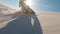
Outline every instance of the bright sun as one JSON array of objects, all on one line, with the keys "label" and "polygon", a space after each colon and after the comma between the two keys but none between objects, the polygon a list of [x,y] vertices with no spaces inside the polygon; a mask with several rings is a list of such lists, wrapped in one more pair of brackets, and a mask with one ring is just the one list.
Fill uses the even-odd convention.
[{"label": "bright sun", "polygon": [[31,7],[33,5],[33,1],[31,0],[26,0],[26,2],[25,3]]}]

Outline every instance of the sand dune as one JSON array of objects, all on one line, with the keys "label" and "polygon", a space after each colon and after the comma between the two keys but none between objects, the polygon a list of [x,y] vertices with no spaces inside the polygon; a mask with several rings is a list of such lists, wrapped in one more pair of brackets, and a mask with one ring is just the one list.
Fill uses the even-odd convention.
[{"label": "sand dune", "polygon": [[[5,24],[3,23],[2,24],[6,26],[2,28],[0,28],[0,33],[2,33],[2,34],[59,34],[60,33],[60,13],[57,12],[57,13],[55,12],[55,13],[54,12],[49,12],[48,14],[47,12],[36,12],[36,15],[20,15],[19,13],[18,15],[14,14],[15,16],[13,17],[13,15],[9,15],[9,17],[11,17],[11,19],[8,20],[9,22],[8,23],[6,23],[7,21],[5,22]],[[34,19],[31,21],[31,19]],[[16,19],[14,19],[15,17]],[[12,19],[14,19],[13,21]],[[11,20],[10,22],[9,20]],[[0,25],[2,25],[0,24]],[[13,18],[12,17],[13,17]],[[17,18],[16,18],[17,17]],[[0,20],[1,20],[1,19]],[[3,21],[3,20],[2,20]],[[0,22],[1,23],[1,22]],[[1,26],[0,26],[1,27]]]},{"label": "sand dune", "polygon": [[[8,22],[6,26],[0,29],[0,33],[5,34],[42,34],[42,30],[40,24],[40,23],[36,15],[18,15],[20,16],[16,19],[9,22]],[[33,21],[32,23],[31,20],[33,17],[34,25],[32,25]]]}]

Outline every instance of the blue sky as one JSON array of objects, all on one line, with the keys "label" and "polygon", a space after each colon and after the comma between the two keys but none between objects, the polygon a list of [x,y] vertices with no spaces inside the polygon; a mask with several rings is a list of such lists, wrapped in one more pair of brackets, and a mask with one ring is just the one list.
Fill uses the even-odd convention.
[{"label": "blue sky", "polygon": [[[34,10],[38,10],[49,11],[58,11],[56,12],[60,11],[60,0],[34,0],[33,3],[34,3],[32,7],[30,7]],[[15,8],[19,8],[18,4],[18,0],[0,0],[0,2],[8,5],[11,7]]]}]

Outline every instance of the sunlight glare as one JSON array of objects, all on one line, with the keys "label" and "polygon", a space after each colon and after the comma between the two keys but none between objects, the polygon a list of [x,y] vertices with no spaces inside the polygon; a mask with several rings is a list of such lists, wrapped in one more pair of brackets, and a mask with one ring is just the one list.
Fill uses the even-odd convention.
[{"label": "sunlight glare", "polygon": [[31,7],[32,7],[33,3],[33,1],[31,0],[26,0],[26,2],[25,3]]}]

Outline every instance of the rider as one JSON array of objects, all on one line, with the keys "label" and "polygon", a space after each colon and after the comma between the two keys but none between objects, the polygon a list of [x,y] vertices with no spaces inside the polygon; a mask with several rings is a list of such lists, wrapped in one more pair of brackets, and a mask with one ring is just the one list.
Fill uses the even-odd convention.
[{"label": "rider", "polygon": [[19,3],[19,7],[21,7],[21,9],[23,12],[24,14],[26,12],[24,7],[25,3],[23,2],[27,0],[20,0]]},{"label": "rider", "polygon": [[32,14],[36,14],[35,13],[27,4],[26,5],[24,1],[27,1],[25,0],[20,0],[19,4],[19,8],[20,6],[22,11],[24,12],[22,13],[28,14],[26,13],[30,14],[28,13]]}]

